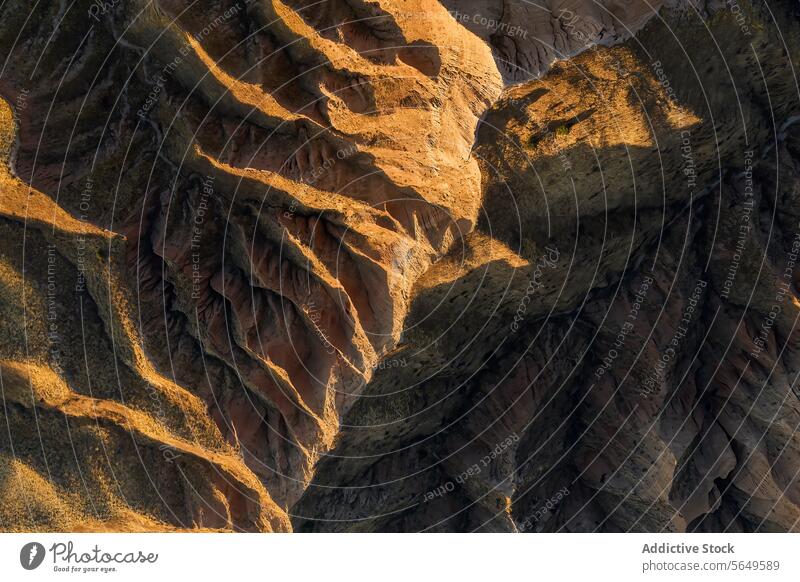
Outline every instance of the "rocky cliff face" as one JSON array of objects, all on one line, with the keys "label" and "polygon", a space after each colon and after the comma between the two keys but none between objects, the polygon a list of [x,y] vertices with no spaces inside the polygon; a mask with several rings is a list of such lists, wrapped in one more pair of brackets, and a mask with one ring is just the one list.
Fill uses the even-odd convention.
[{"label": "rocky cliff face", "polygon": [[3,176],[1,366],[7,435],[0,440],[3,529],[171,529],[419,531],[793,530],[799,526],[797,345],[800,166],[796,120],[800,97],[792,63],[799,53],[796,8],[789,3],[725,6],[551,3],[535,9],[513,2],[438,3],[427,0],[305,2],[239,1],[200,3],[165,1],[2,7]]}]

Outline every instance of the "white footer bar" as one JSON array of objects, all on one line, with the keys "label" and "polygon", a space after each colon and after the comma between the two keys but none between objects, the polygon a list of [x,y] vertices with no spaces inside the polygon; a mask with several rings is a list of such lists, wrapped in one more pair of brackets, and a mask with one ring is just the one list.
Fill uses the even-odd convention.
[{"label": "white footer bar", "polygon": [[234,581],[249,579],[308,582],[319,580],[327,582],[422,582],[437,578],[461,581],[481,580],[571,580],[614,581],[640,580],[765,581],[800,580],[800,534],[521,534],[263,534],[0,534],[0,580],[102,580],[127,581],[188,579]]}]

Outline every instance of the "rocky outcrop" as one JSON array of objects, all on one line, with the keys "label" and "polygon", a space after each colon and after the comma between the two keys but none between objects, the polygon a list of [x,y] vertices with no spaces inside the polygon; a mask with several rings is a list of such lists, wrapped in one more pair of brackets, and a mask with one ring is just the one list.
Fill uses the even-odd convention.
[{"label": "rocky outcrop", "polygon": [[[469,35],[438,5],[410,0],[379,7],[371,3],[340,3],[321,10],[301,2],[147,2],[40,7],[26,22],[8,5],[4,41],[15,68],[5,81],[4,97],[12,104],[24,96],[24,107],[17,107],[9,181],[29,182],[36,196],[72,218],[74,237],[53,259],[78,271],[54,301],[75,305],[72,287],[80,288],[79,300],[90,304],[115,352],[106,364],[126,365],[146,385],[150,365],[200,400],[202,411],[180,406],[177,412],[213,419],[215,438],[228,444],[266,488],[280,513],[288,510],[310,481],[317,458],[331,447],[341,419],[370,378],[375,365],[398,341],[413,283],[431,263],[475,227],[480,199],[480,170],[470,151],[479,117],[500,94],[502,83],[488,47]],[[35,216],[47,241],[71,236],[45,212]],[[176,518],[180,525],[244,527],[234,521]],[[110,277],[132,297],[109,297],[101,281]],[[87,258],[87,229],[103,241]],[[70,61],[57,60],[51,47],[73,55]],[[141,392],[119,377],[120,391]],[[56,90],[44,80],[56,75],[62,79]],[[41,63],[30,61],[30,51],[42,51]],[[78,363],[74,375],[93,375]],[[63,340],[77,345],[81,332]]]},{"label": "rocky outcrop", "polygon": [[798,176],[796,111],[800,104],[791,65],[799,47],[793,8],[749,7],[749,38],[733,12],[718,12],[705,23],[686,11],[665,12],[630,41],[616,47],[592,49],[551,69],[541,80],[510,89],[486,116],[475,149],[484,169],[484,214],[466,249],[441,260],[419,281],[402,348],[391,356],[405,365],[379,372],[349,416],[334,456],[325,459],[294,514],[299,531],[792,531],[798,528],[796,370],[798,301],[796,255]]}]

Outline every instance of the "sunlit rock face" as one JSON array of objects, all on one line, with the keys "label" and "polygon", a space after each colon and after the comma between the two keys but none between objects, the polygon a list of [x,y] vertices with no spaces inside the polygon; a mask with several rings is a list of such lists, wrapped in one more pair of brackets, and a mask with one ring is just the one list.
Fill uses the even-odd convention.
[{"label": "sunlit rock face", "polygon": [[[14,67],[3,81],[5,99],[12,104],[22,95],[26,105],[5,128],[14,145],[9,179],[30,184],[52,207],[78,218],[74,230],[93,229],[110,250],[87,252],[74,241],[56,252],[59,261],[94,283],[79,295],[104,323],[104,335],[134,376],[146,383],[145,367],[152,367],[202,401],[217,439],[264,485],[278,514],[290,509],[312,477],[316,460],[331,447],[341,417],[363,389],[379,359],[397,345],[415,279],[475,227],[480,203],[481,172],[471,150],[479,117],[499,96],[503,85],[488,46],[463,30],[437,2],[303,2],[163,2],[73,5],[68,11],[46,3],[24,21],[30,10],[7,5],[3,41]],[[228,518],[228,507],[220,518],[171,519],[177,526],[244,527]],[[59,221],[48,231],[46,208],[36,219],[46,239],[71,238]],[[119,379],[120,398],[136,411],[130,381]],[[99,279],[113,275],[122,297],[111,297]],[[158,416],[161,396],[156,395],[149,414]],[[73,285],[60,285],[74,307]],[[87,365],[113,366],[114,357]],[[44,55],[39,63],[29,57],[37,50]],[[173,419],[155,418],[169,429]],[[116,343],[131,344],[129,356]],[[219,493],[229,508],[235,501]]]},{"label": "sunlit rock face", "polygon": [[[791,530],[798,519],[795,359],[796,280],[785,257],[797,228],[797,97],[790,62],[798,53],[792,5],[747,6],[748,42],[739,15],[720,6],[631,2],[256,1],[159,2],[6,3],[0,10],[3,184],[2,219],[0,362],[10,435],[0,440],[0,527],[10,529],[471,531]],[[743,207],[753,216],[745,244],[739,238]],[[774,287],[789,282],[774,318]]]},{"label": "sunlit rock face", "polygon": [[326,9],[277,2],[248,5],[245,28],[231,18],[205,37],[207,12],[194,4],[173,3],[126,14],[134,37],[163,63],[188,53],[175,70],[175,87],[146,118],[169,128],[162,139],[179,166],[183,189],[165,189],[130,227],[141,243],[128,259],[139,261],[139,279],[156,303],[163,303],[163,285],[169,285],[171,308],[165,325],[157,320],[151,336],[169,337],[169,326],[180,324],[206,351],[236,375],[239,386],[213,398],[221,401],[220,420],[228,438],[243,449],[254,470],[287,509],[298,499],[311,475],[318,456],[331,446],[340,418],[360,392],[378,358],[393,348],[399,336],[412,284],[429,265],[474,227],[480,200],[480,170],[469,152],[479,116],[500,93],[501,83],[487,46],[462,32],[442,8],[412,1],[377,6],[358,2],[330,4]]}]

